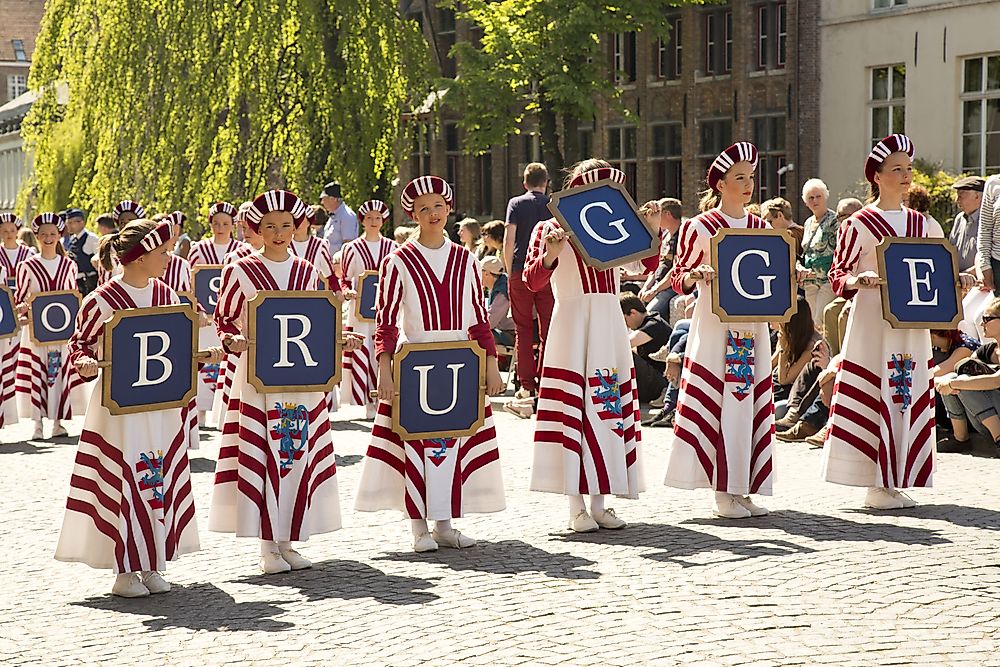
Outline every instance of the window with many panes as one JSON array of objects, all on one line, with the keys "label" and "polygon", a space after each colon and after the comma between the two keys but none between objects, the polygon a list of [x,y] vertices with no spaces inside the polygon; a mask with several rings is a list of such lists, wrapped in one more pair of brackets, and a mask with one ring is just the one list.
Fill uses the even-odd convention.
[{"label": "window with many panes", "polygon": [[758,203],[774,197],[785,197],[787,192],[784,168],[787,164],[786,143],[786,123],[784,113],[752,118],[753,141],[759,152],[759,162],[757,176]]},{"label": "window with many panes", "polygon": [[614,75],[616,84],[621,85],[632,83],[636,81],[636,32],[623,32],[613,34],[612,53]]},{"label": "window with many panes", "polygon": [[978,174],[985,174],[1000,171],[1000,54],[965,59],[963,65],[962,112],[962,170]]},{"label": "window with many panes", "polygon": [[430,168],[430,151],[432,135],[430,125],[426,124],[418,124],[413,132],[413,140],[410,157],[410,163],[411,173],[415,176],[431,173]]},{"label": "window with many panes", "polygon": [[436,37],[442,70],[442,75],[447,78],[456,78],[456,61],[450,54],[456,42],[456,19],[454,10],[441,8],[439,12],[439,27]]},{"label": "window with many panes", "polygon": [[659,39],[656,43],[656,74],[659,79],[673,80],[681,78],[682,66],[682,22],[680,17],[669,18],[670,30],[670,36],[667,40]]},{"label": "window with many panes", "polygon": [[711,119],[701,120],[699,124],[700,139],[699,146],[699,153],[702,173],[706,173],[713,160],[724,150],[732,144],[732,121],[728,118],[723,119]]},{"label": "window with many panes", "polygon": [[8,75],[7,80],[7,91],[8,95],[7,99],[11,100],[21,95],[27,91],[27,75]]},{"label": "window with many panes", "polygon": [[445,122],[443,128],[444,132],[446,159],[446,179],[453,189],[457,191],[457,176],[459,169],[459,162],[461,155],[461,149],[458,124],[454,122]]},{"label": "window with many panes", "polygon": [[637,128],[633,125],[628,126],[608,128],[608,161],[626,174],[626,187],[634,198],[637,175]]},{"label": "window with many panes", "polygon": [[653,172],[654,198],[670,197],[681,199],[682,193],[682,166],[681,123],[666,123],[651,125],[652,139],[651,161]]},{"label": "window with many panes", "polygon": [[732,10],[708,12],[704,15],[705,53],[705,61],[704,65],[706,74],[721,74],[730,72],[732,68],[733,40],[733,33]]},{"label": "window with many panes", "polygon": [[905,132],[905,85],[906,77],[905,64],[871,68],[870,107],[870,140],[872,145],[890,134]]},{"label": "window with many panes", "polygon": [[757,54],[757,60],[756,65],[758,70],[784,68],[786,61],[787,35],[787,7],[785,1],[764,3],[756,8],[757,38],[756,48]]}]

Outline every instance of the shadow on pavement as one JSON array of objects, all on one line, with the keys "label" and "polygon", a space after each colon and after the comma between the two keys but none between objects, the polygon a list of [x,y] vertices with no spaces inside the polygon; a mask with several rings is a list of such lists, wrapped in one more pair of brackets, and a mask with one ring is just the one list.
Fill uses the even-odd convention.
[{"label": "shadow on pavement", "polygon": [[0,454],[40,454],[45,453],[52,449],[55,443],[40,441],[23,441],[21,442],[6,444],[0,444]]},{"label": "shadow on pavement", "polygon": [[418,562],[438,564],[459,572],[476,571],[494,574],[515,574],[531,572],[539,572],[549,577],[575,580],[600,578],[599,572],[580,568],[596,564],[592,561],[566,553],[552,553],[518,540],[506,540],[497,542],[481,543],[469,550],[440,549],[436,552],[424,553],[397,553],[376,557],[375,560],[391,560],[405,562]]},{"label": "shadow on pavement", "polygon": [[370,432],[372,429],[373,420],[341,420],[339,421],[331,421],[331,431],[365,431]]},{"label": "shadow on pavement", "polygon": [[914,518],[945,521],[957,526],[995,530],[1000,530],[1000,512],[984,508],[951,504],[920,504],[914,508],[900,511],[901,515]]},{"label": "shadow on pavement", "polygon": [[[782,540],[776,540],[765,537],[741,540],[726,540],[710,534],[673,525],[635,523],[620,531],[602,530],[592,533],[572,533],[552,536],[570,542],[604,544],[622,546],[655,548],[663,550],[641,555],[655,561],[675,563],[683,567],[694,567],[746,560],[759,557],[786,556],[798,553],[814,553],[814,549]],[[709,560],[694,557],[707,555],[714,552],[728,552],[732,556]],[[728,525],[735,522],[720,520],[712,525]]]},{"label": "shadow on pavement", "polygon": [[329,560],[313,564],[314,568],[275,575],[256,575],[233,580],[235,583],[296,589],[309,600],[341,599],[345,600],[371,598],[384,604],[401,605],[423,604],[437,600],[439,596],[425,590],[433,586],[432,581],[415,577],[389,575],[367,564],[343,560]]},{"label": "shadow on pavement", "polygon": [[[772,529],[818,541],[853,541],[870,542],[881,541],[917,545],[934,545],[951,543],[948,539],[941,536],[938,531],[926,528],[885,523],[856,522],[837,516],[805,513],[793,510],[777,510],[766,516],[747,520],[731,520],[693,519],[683,522],[687,524],[710,525],[723,525],[739,528]],[[877,517],[898,516],[916,516],[916,509],[895,511],[890,515],[884,512],[859,510],[857,512]]]},{"label": "shadow on pavement", "polygon": [[348,455],[338,455],[336,457],[336,463],[338,467],[346,467],[354,465],[363,461],[364,457],[363,455],[358,455],[354,454]]},{"label": "shadow on pavement", "polygon": [[285,613],[284,609],[270,602],[236,602],[232,596],[209,582],[186,586],[173,586],[171,592],[144,598],[125,599],[109,595],[98,598],[92,598],[71,604],[100,610],[150,616],[143,624],[153,631],[175,628],[187,628],[193,630],[220,631],[228,630],[277,632],[293,628],[294,624],[276,620],[272,617]]},{"label": "shadow on pavement", "polygon": [[216,466],[216,461],[207,458],[199,457],[189,457],[189,465],[191,473],[214,473]]}]

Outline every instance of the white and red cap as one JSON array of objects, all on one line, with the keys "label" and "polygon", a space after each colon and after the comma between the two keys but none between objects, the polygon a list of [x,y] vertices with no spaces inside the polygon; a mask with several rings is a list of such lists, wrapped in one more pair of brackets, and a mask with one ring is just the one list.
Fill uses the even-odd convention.
[{"label": "white and red cap", "polygon": [[112,217],[115,222],[118,223],[120,218],[123,213],[130,212],[134,213],[139,218],[145,218],[145,210],[138,202],[131,200],[123,200],[116,205],[112,212]]},{"label": "white and red cap", "polygon": [[176,210],[164,216],[164,221],[168,222],[172,225],[177,225],[182,226],[186,219],[186,215],[182,211]]},{"label": "white and red cap", "polygon": [[258,232],[262,218],[268,213],[281,211],[290,213],[296,226],[306,217],[306,206],[298,196],[289,191],[279,189],[265,192],[257,196],[247,210],[245,216],[245,222],[254,232]]},{"label": "white and red cap", "polygon": [[252,201],[245,201],[238,208],[236,216],[234,217],[234,221],[238,223],[246,223],[246,214],[248,210],[252,207],[253,203]]},{"label": "white and red cap", "polygon": [[719,154],[708,168],[706,179],[710,189],[717,191],[718,183],[735,164],[742,161],[750,162],[753,171],[756,171],[759,160],[759,155],[756,146],[749,142],[736,142]]},{"label": "white and red cap", "polygon": [[125,252],[118,255],[118,260],[122,265],[126,265],[161,246],[169,241],[172,235],[171,224],[169,219],[162,220],[140,240],[140,242]]},{"label": "white and red cap", "polygon": [[228,215],[235,220],[238,211],[235,206],[228,202],[221,201],[211,204],[208,210],[208,220],[210,224],[214,217],[219,214],[224,214]]},{"label": "white and red cap", "polygon": [[5,213],[0,213],[0,224],[4,224],[9,223],[14,224],[16,228],[20,229],[23,225],[23,221],[19,217],[12,213],[3,212]]},{"label": "white and red cap", "polygon": [[864,166],[865,177],[868,182],[874,184],[874,176],[878,168],[889,155],[896,152],[905,152],[911,159],[914,155],[914,146],[909,137],[903,134],[892,134],[877,142],[867,157]]},{"label": "white and red cap", "polygon": [[33,219],[31,224],[32,232],[36,234],[38,233],[41,226],[47,224],[55,225],[61,234],[65,228],[65,221],[63,217],[57,213],[50,212],[46,212],[38,215]]},{"label": "white and red cap", "polygon": [[600,167],[583,172],[572,178],[569,184],[569,188],[578,187],[596,182],[605,179],[610,179],[616,183],[624,185],[626,181],[626,174],[622,171],[616,168],[610,167]]},{"label": "white and red cap", "polygon": [[389,218],[390,212],[388,205],[384,202],[380,200],[367,200],[358,209],[357,214],[359,219],[363,219],[367,213],[374,211],[380,213],[384,221]]},{"label": "white and red cap", "polygon": [[414,202],[418,197],[429,194],[436,194],[441,195],[450,208],[454,208],[454,195],[451,186],[443,179],[437,176],[422,176],[410,181],[403,189],[400,195],[400,203],[405,213],[412,219]]}]

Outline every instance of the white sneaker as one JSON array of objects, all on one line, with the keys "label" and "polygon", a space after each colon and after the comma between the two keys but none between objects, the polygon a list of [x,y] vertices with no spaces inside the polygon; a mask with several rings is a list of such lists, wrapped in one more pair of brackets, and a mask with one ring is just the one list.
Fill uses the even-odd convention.
[{"label": "white sneaker", "polygon": [[264,574],[273,574],[289,572],[292,568],[279,552],[275,551],[261,555],[259,563],[260,567]]},{"label": "white sneaker", "polygon": [[737,503],[738,503],[750,512],[751,516],[755,517],[764,516],[769,514],[769,510],[752,502],[751,498],[748,496],[737,496],[735,498]]},{"label": "white sneaker", "polygon": [[312,567],[313,563],[293,549],[292,548],[280,550],[280,557],[290,566],[291,570],[297,570],[308,569]]},{"label": "white sneaker", "polygon": [[366,420],[374,420],[377,415],[377,405],[369,403],[370,404],[366,404]]},{"label": "white sneaker", "polygon": [[148,589],[149,593],[154,594],[165,593],[170,591],[171,587],[169,583],[165,581],[160,573],[156,571],[147,571],[141,573],[141,579],[144,586]]},{"label": "white sneaker", "polygon": [[32,435],[31,440],[40,440],[44,438],[43,429],[41,422],[37,422]]},{"label": "white sneaker", "polygon": [[453,528],[446,531],[439,531],[435,529],[432,536],[434,540],[438,545],[449,548],[460,549],[468,548],[478,545],[476,540],[461,533],[456,529]]},{"label": "white sneaker", "polygon": [[752,516],[750,510],[745,507],[739,500],[740,496],[721,492],[716,492],[716,508],[714,512],[715,515],[722,518],[737,519],[748,518]]},{"label": "white sneaker", "polygon": [[138,572],[118,574],[112,589],[112,594],[119,597],[130,598],[146,597],[150,595],[150,591],[142,582]]},{"label": "white sneaker", "polygon": [[627,522],[616,516],[615,512],[613,508],[608,509],[593,513],[592,518],[601,528],[614,530],[621,529],[627,526]]},{"label": "white sneaker", "polygon": [[68,435],[67,429],[58,422],[54,422],[50,438],[64,437]]},{"label": "white sneaker", "polygon": [[533,398],[535,393],[522,387],[517,390],[514,394],[514,399],[520,399]]},{"label": "white sneaker", "polygon": [[439,546],[433,537],[428,532],[424,532],[414,537],[414,551],[417,553],[432,552],[438,550]]},{"label": "white sneaker", "polygon": [[669,345],[664,345],[659,349],[649,355],[649,358],[654,361],[662,363],[666,363],[667,359],[670,354],[671,350]]},{"label": "white sneaker", "polygon": [[870,487],[865,497],[864,506],[868,508],[883,510],[901,509],[906,506],[905,501],[900,497],[896,496],[886,488],[880,487]]},{"label": "white sneaker", "polygon": [[888,491],[891,494],[903,503],[901,507],[906,509],[916,507],[917,503],[909,496],[906,494],[894,489]]},{"label": "white sneaker", "polygon": [[569,528],[578,533],[586,533],[598,531],[600,527],[598,523],[588,514],[586,510],[581,510],[569,523]]},{"label": "white sneaker", "polygon": [[516,416],[522,419],[529,419],[534,413],[533,399],[528,398],[526,399],[517,399],[505,402],[503,405],[503,410]]}]

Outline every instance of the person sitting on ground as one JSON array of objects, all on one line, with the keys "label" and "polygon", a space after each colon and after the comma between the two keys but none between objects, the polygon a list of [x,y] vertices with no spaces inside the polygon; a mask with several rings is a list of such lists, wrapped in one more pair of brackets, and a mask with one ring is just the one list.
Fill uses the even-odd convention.
[{"label": "person sitting on ground", "polygon": [[683,365],[691,322],[689,318],[678,321],[673,328],[667,344],[659,350],[650,355],[650,361],[663,362],[666,366],[664,376],[668,384],[661,398],[649,402],[650,406],[659,409],[651,413],[641,424],[642,426],[659,427],[672,427],[679,395],[680,378]]},{"label": "person sitting on ground", "polygon": [[646,402],[660,397],[667,384],[663,375],[666,368],[664,363],[650,360],[650,355],[660,349],[668,342],[671,331],[665,320],[657,313],[647,312],[644,303],[636,296],[624,293],[620,298],[620,303],[626,324],[630,331],[629,339],[632,350],[639,400]]},{"label": "person sitting on ground", "polygon": [[761,205],[762,217],[770,223],[773,229],[788,231],[795,243],[795,256],[801,259],[802,251],[802,242],[804,231],[803,227],[794,223],[792,219],[792,208],[790,202],[780,196],[765,201]]},{"label": "person sitting on ground", "polygon": [[[831,355],[838,355],[846,330],[847,319],[850,311],[850,301],[837,295],[823,310],[822,331],[825,339],[830,347]],[[842,199],[837,203],[836,216],[838,227],[864,206],[859,199],[851,197]]]},{"label": "person sitting on ground", "polygon": [[837,370],[842,358],[840,355],[831,356],[829,346],[822,339],[813,349],[811,367],[819,369],[814,382],[803,391],[803,386],[810,381],[805,377],[799,378],[804,381],[795,385],[789,401],[791,413],[791,403],[795,401],[796,414],[786,414],[786,419],[781,425],[782,430],[775,435],[781,441],[804,441],[815,447],[823,447],[829,427],[828,420]]},{"label": "person sitting on ground", "polygon": [[822,338],[815,328],[810,307],[806,298],[800,296],[797,300],[797,309],[788,322],[777,325],[777,344],[772,361],[774,381],[775,416],[779,419],[784,415],[785,403],[794,382],[804,372],[813,373],[812,362],[812,354],[814,347]]},{"label": "person sitting on ground", "polygon": [[649,219],[655,220],[660,229],[666,231],[667,239],[656,270],[647,279],[640,289],[638,296],[647,306],[647,311],[656,312],[665,320],[669,320],[671,301],[678,295],[670,286],[669,274],[676,256],[680,225],[682,221],[682,206],[679,200],[671,198],[648,202],[639,210]]},{"label": "person sitting on ground", "polygon": [[[930,334],[932,349],[932,358],[936,366],[931,369],[932,376],[936,378],[954,372],[955,366],[963,360],[970,357],[980,346],[979,341],[957,329],[931,329]],[[952,427],[942,395],[938,394],[935,398],[935,419],[939,434],[943,431],[951,431]]]},{"label": "person sitting on ground", "polygon": [[494,338],[498,346],[510,347],[514,346],[514,323],[509,314],[510,303],[508,293],[508,284],[502,260],[493,254],[480,260],[483,286],[486,294],[487,313],[490,327],[492,329]]}]

